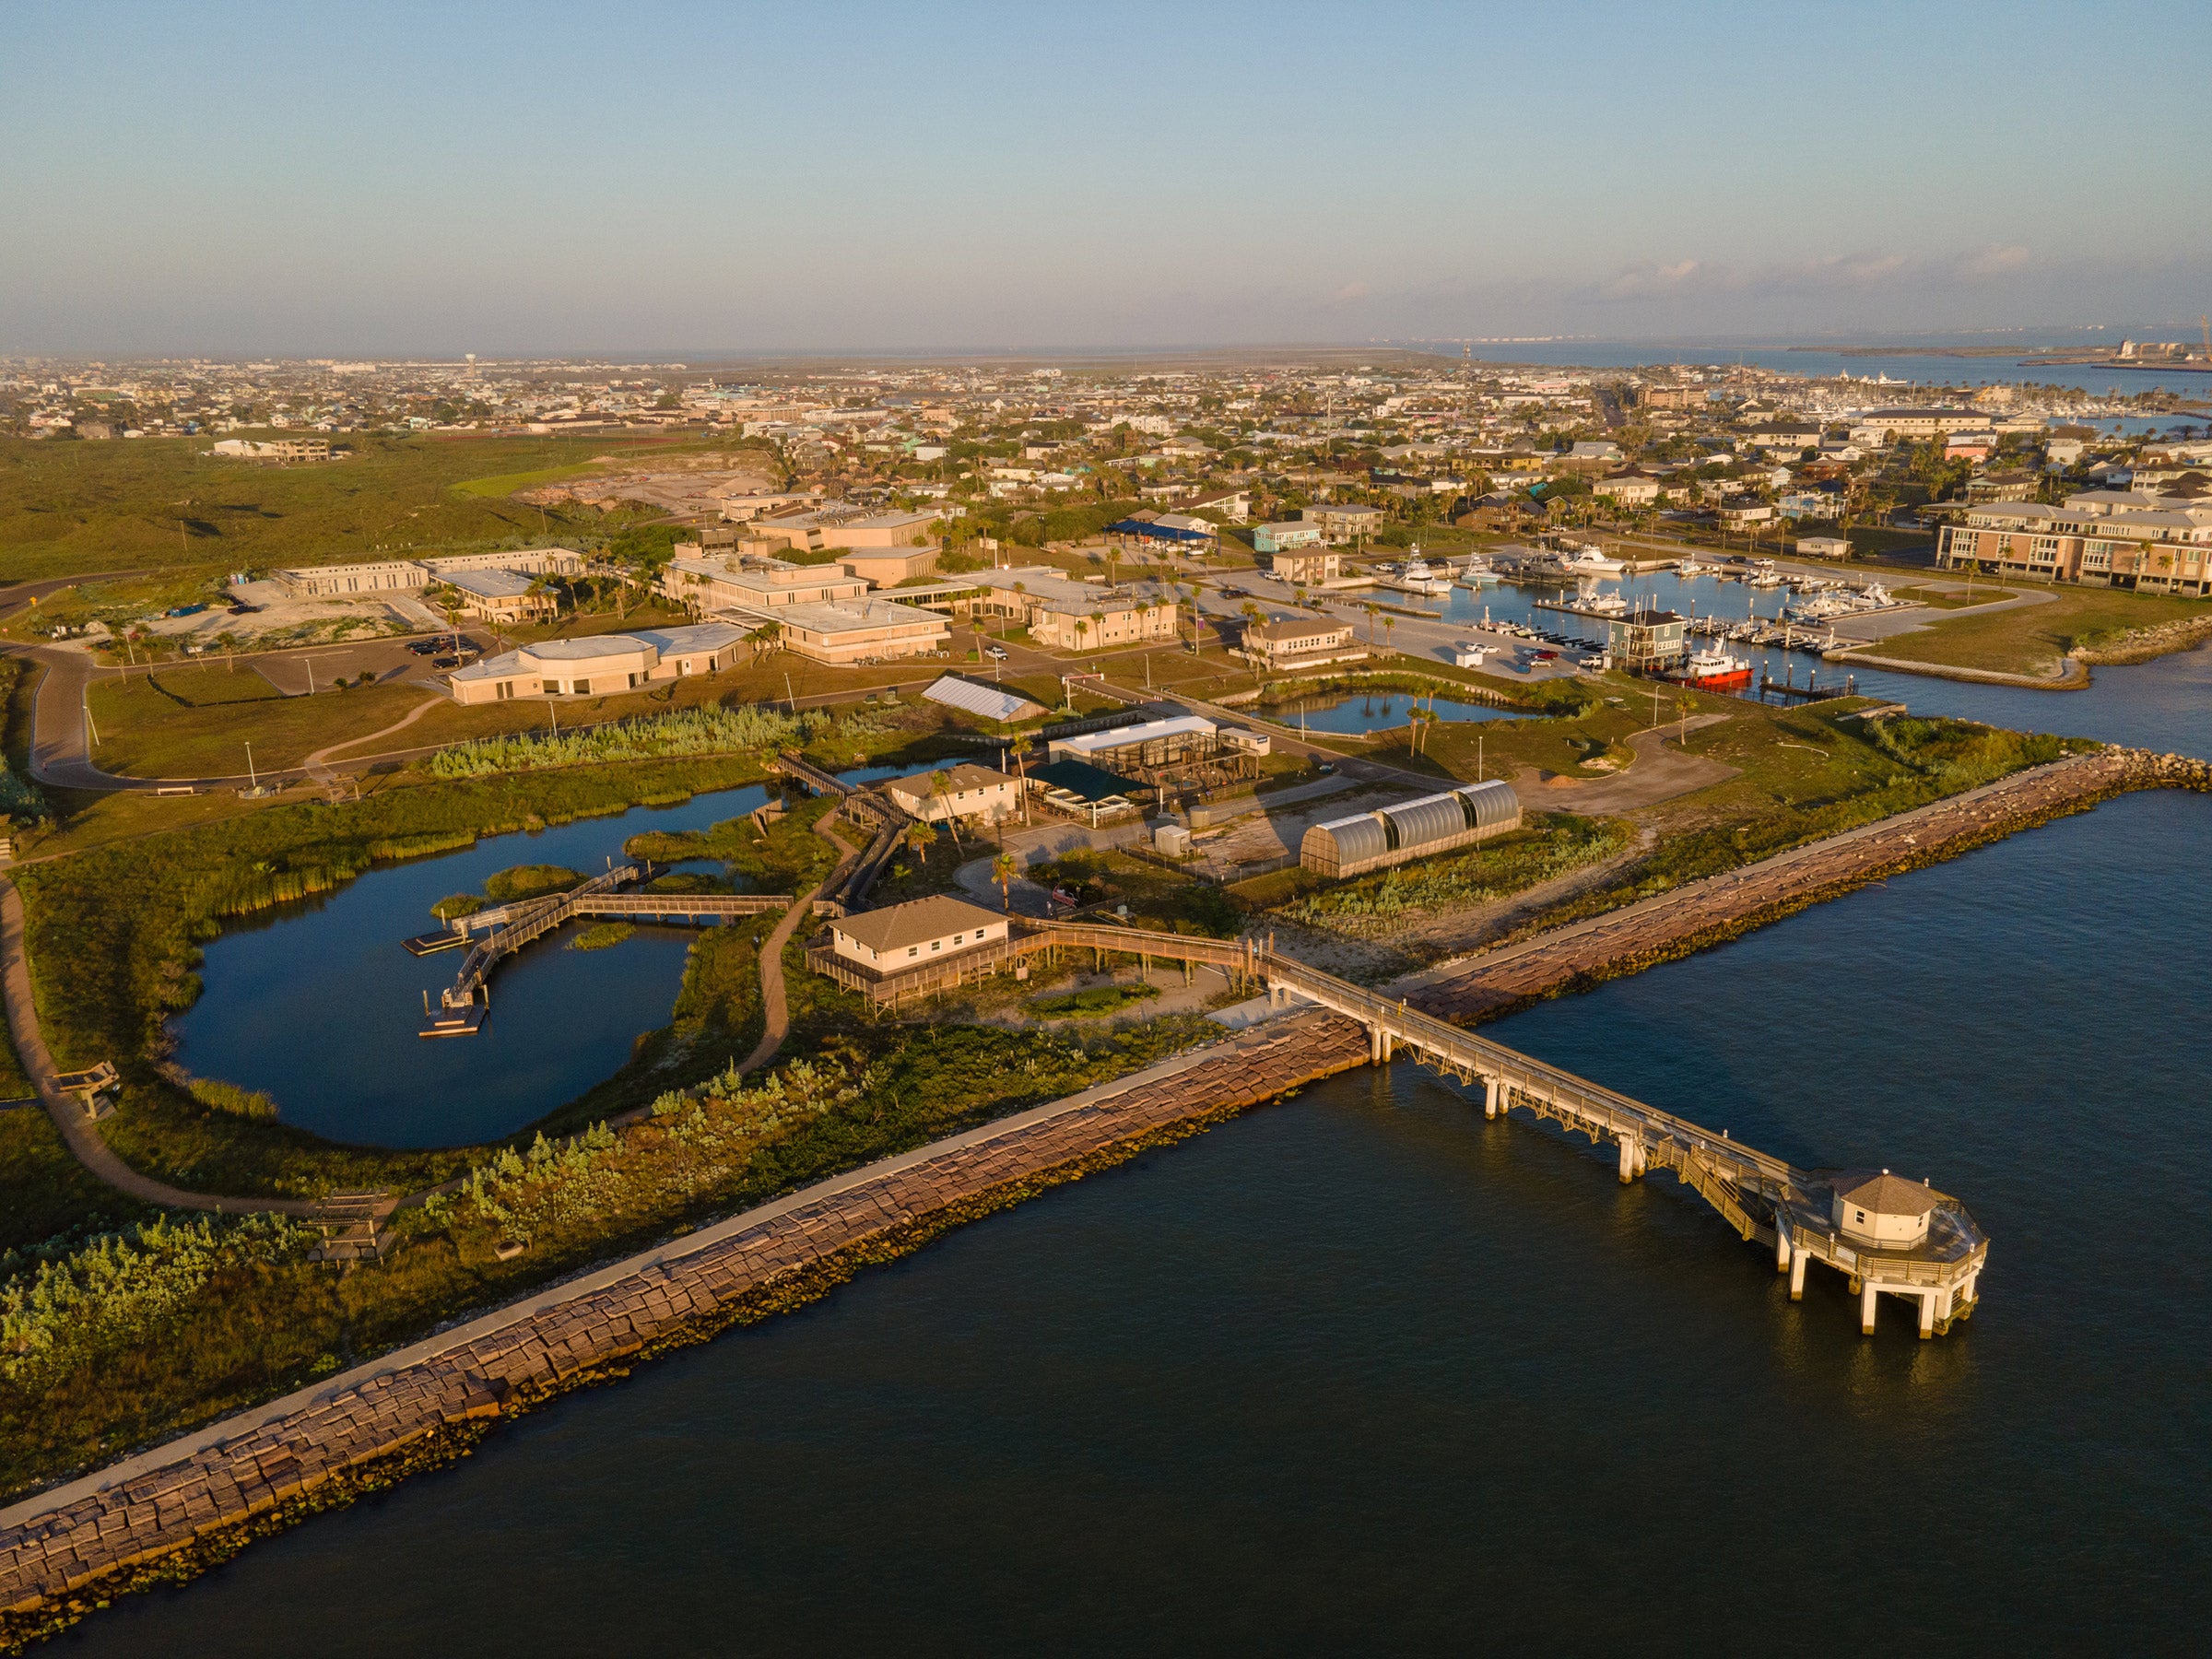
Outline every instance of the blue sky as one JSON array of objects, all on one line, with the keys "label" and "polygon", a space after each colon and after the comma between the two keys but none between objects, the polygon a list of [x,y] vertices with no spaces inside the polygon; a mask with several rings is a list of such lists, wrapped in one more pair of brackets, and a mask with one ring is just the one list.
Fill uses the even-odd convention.
[{"label": "blue sky", "polygon": [[514,353],[1070,347],[1546,335],[1704,338],[2167,320],[2212,307],[2212,6],[1477,5],[1053,6],[627,4],[135,5],[18,0],[0,16],[0,352]]}]

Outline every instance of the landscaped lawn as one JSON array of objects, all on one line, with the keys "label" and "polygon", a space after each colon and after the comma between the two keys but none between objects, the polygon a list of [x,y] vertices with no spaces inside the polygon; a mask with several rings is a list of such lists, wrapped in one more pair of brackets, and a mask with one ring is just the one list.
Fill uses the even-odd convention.
[{"label": "landscaped lawn", "polygon": [[2078,588],[2050,589],[2048,602],[1940,619],[1923,630],[1896,636],[1870,648],[1872,653],[1926,663],[2022,674],[2053,674],[2068,651],[2099,644],[2131,630],[2212,614],[2212,602],[2121,591]]}]

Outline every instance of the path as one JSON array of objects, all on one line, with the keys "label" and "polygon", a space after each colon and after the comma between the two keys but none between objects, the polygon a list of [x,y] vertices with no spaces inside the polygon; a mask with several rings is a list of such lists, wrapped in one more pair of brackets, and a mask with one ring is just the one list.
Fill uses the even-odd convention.
[{"label": "path", "polygon": [[1734,718],[1726,713],[1708,713],[1638,732],[1626,740],[1635,758],[1631,765],[1615,775],[1590,780],[1575,780],[1525,771],[1512,781],[1525,806],[1539,809],[1564,809],[1584,815],[1618,812],[1655,805],[1735,777],[1740,770],[1724,762],[1665,747],[1667,739],[1685,728],[1695,731]]},{"label": "path", "polygon": [[794,900],[760,947],[759,966],[764,1021],[763,1036],[739,1067],[741,1073],[749,1077],[774,1058],[789,1031],[788,996],[783,970],[783,951],[801,921],[811,913],[812,901],[858,856],[856,851],[827,827],[826,822],[818,822],[814,830],[838,850],[841,857],[829,877]]},{"label": "path", "polygon": [[317,1207],[312,1201],[241,1198],[182,1191],[139,1173],[111,1149],[77,1104],[58,1087],[57,1070],[40,1031],[25,947],[25,916],[20,897],[11,883],[0,877],[0,993],[4,993],[6,1017],[18,1053],[52,1121],[80,1164],[104,1182],[144,1203],[227,1214],[279,1213],[305,1217]]},{"label": "path", "polygon": [[307,756],[301,764],[301,770],[310,771],[332,755],[388,735],[410,725],[435,708],[448,704],[451,700],[440,694],[431,696],[397,722],[382,729],[361,736],[328,746]]}]

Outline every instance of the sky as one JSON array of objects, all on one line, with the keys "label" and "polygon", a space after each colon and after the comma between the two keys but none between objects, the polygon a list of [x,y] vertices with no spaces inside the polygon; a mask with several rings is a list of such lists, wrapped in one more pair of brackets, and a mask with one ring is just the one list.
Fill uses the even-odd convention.
[{"label": "sky", "polygon": [[0,354],[369,356],[1012,350],[1578,335],[1614,339],[1791,339],[2193,319],[2212,306],[2212,5],[1642,4],[925,6],[356,0],[350,5],[13,0],[0,7]]}]

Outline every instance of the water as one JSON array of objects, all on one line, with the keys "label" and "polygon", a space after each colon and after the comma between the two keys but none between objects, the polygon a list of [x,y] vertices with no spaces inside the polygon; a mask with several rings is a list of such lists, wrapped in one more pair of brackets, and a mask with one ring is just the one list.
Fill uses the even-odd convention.
[{"label": "water", "polygon": [[1396,729],[1406,724],[1415,707],[1447,721],[1489,721],[1525,718],[1519,711],[1438,697],[1433,700],[1400,693],[1347,696],[1332,701],[1306,703],[1301,710],[1298,703],[1275,704],[1263,711],[1272,720],[1290,727],[1332,734],[1364,734]]},{"label": "water", "polygon": [[439,926],[429,907],[451,893],[479,890],[491,873],[521,864],[558,864],[591,874],[621,858],[624,841],[640,831],[698,830],[747,813],[769,798],[766,788],[753,786],[524,834],[488,838],[462,852],[373,869],[339,890],[251,917],[206,947],[201,998],[176,1023],[182,1063],[194,1073],[265,1090],[279,1103],[281,1121],[341,1142],[396,1147],[466,1146],[501,1135],[539,1118],[619,1068],[638,1034],[667,1023],[692,935],[688,928],[645,928],[617,947],[582,953],[560,947],[574,927],[517,955],[494,976],[491,1014],[474,1038],[420,1040],[425,991],[433,1002],[459,968],[459,951],[416,959],[399,948],[401,939]]},{"label": "water", "polygon": [[[1903,345],[1888,354],[1856,356],[1822,348],[1796,349],[1786,345],[1704,342],[1569,341],[1477,346],[1477,357],[1492,363],[1524,363],[1591,368],[1627,368],[1649,366],[1724,367],[1738,363],[1807,378],[1887,379],[1907,384],[1866,387],[1869,402],[1907,403],[1913,389],[2031,383],[2066,387],[2096,396],[2132,395],[2154,390],[2171,391],[2196,401],[2212,397],[2212,374],[2090,365],[2025,365],[2018,357],[1959,358],[1928,355]],[[2022,353],[2037,346],[2088,349],[2117,346],[2121,335],[2116,330],[2020,340]],[[2123,419],[2119,423],[2131,431],[2159,429],[2188,416],[2153,420]],[[2170,332],[2145,337],[2181,337]]]},{"label": "water", "polygon": [[[972,1226],[793,1315],[677,1355],[500,1430],[468,1463],[262,1543],[193,1586],[124,1600],[63,1639],[79,1653],[363,1655],[429,1649],[569,1652],[1442,1650],[1652,1652],[1878,1638],[1991,1651],[2197,1652],[2212,1605],[2212,1324],[2200,943],[2212,926],[2212,802],[2167,793],[2132,796],[1799,914],[1718,950],[1528,1010],[1493,1028],[1500,1038],[1805,1163],[1883,1162],[1963,1194],[1994,1240],[1982,1312],[1945,1339],[1917,1342],[1900,1301],[1865,1341],[1841,1281],[1816,1269],[1798,1305],[1768,1260],[1667,1179],[1618,1187],[1606,1155],[1527,1121],[1487,1125],[1461,1091],[1407,1065],[1362,1071]],[[2100,673],[2098,690],[2069,696],[1914,680],[1917,703],[2206,753],[2209,653]]]}]

